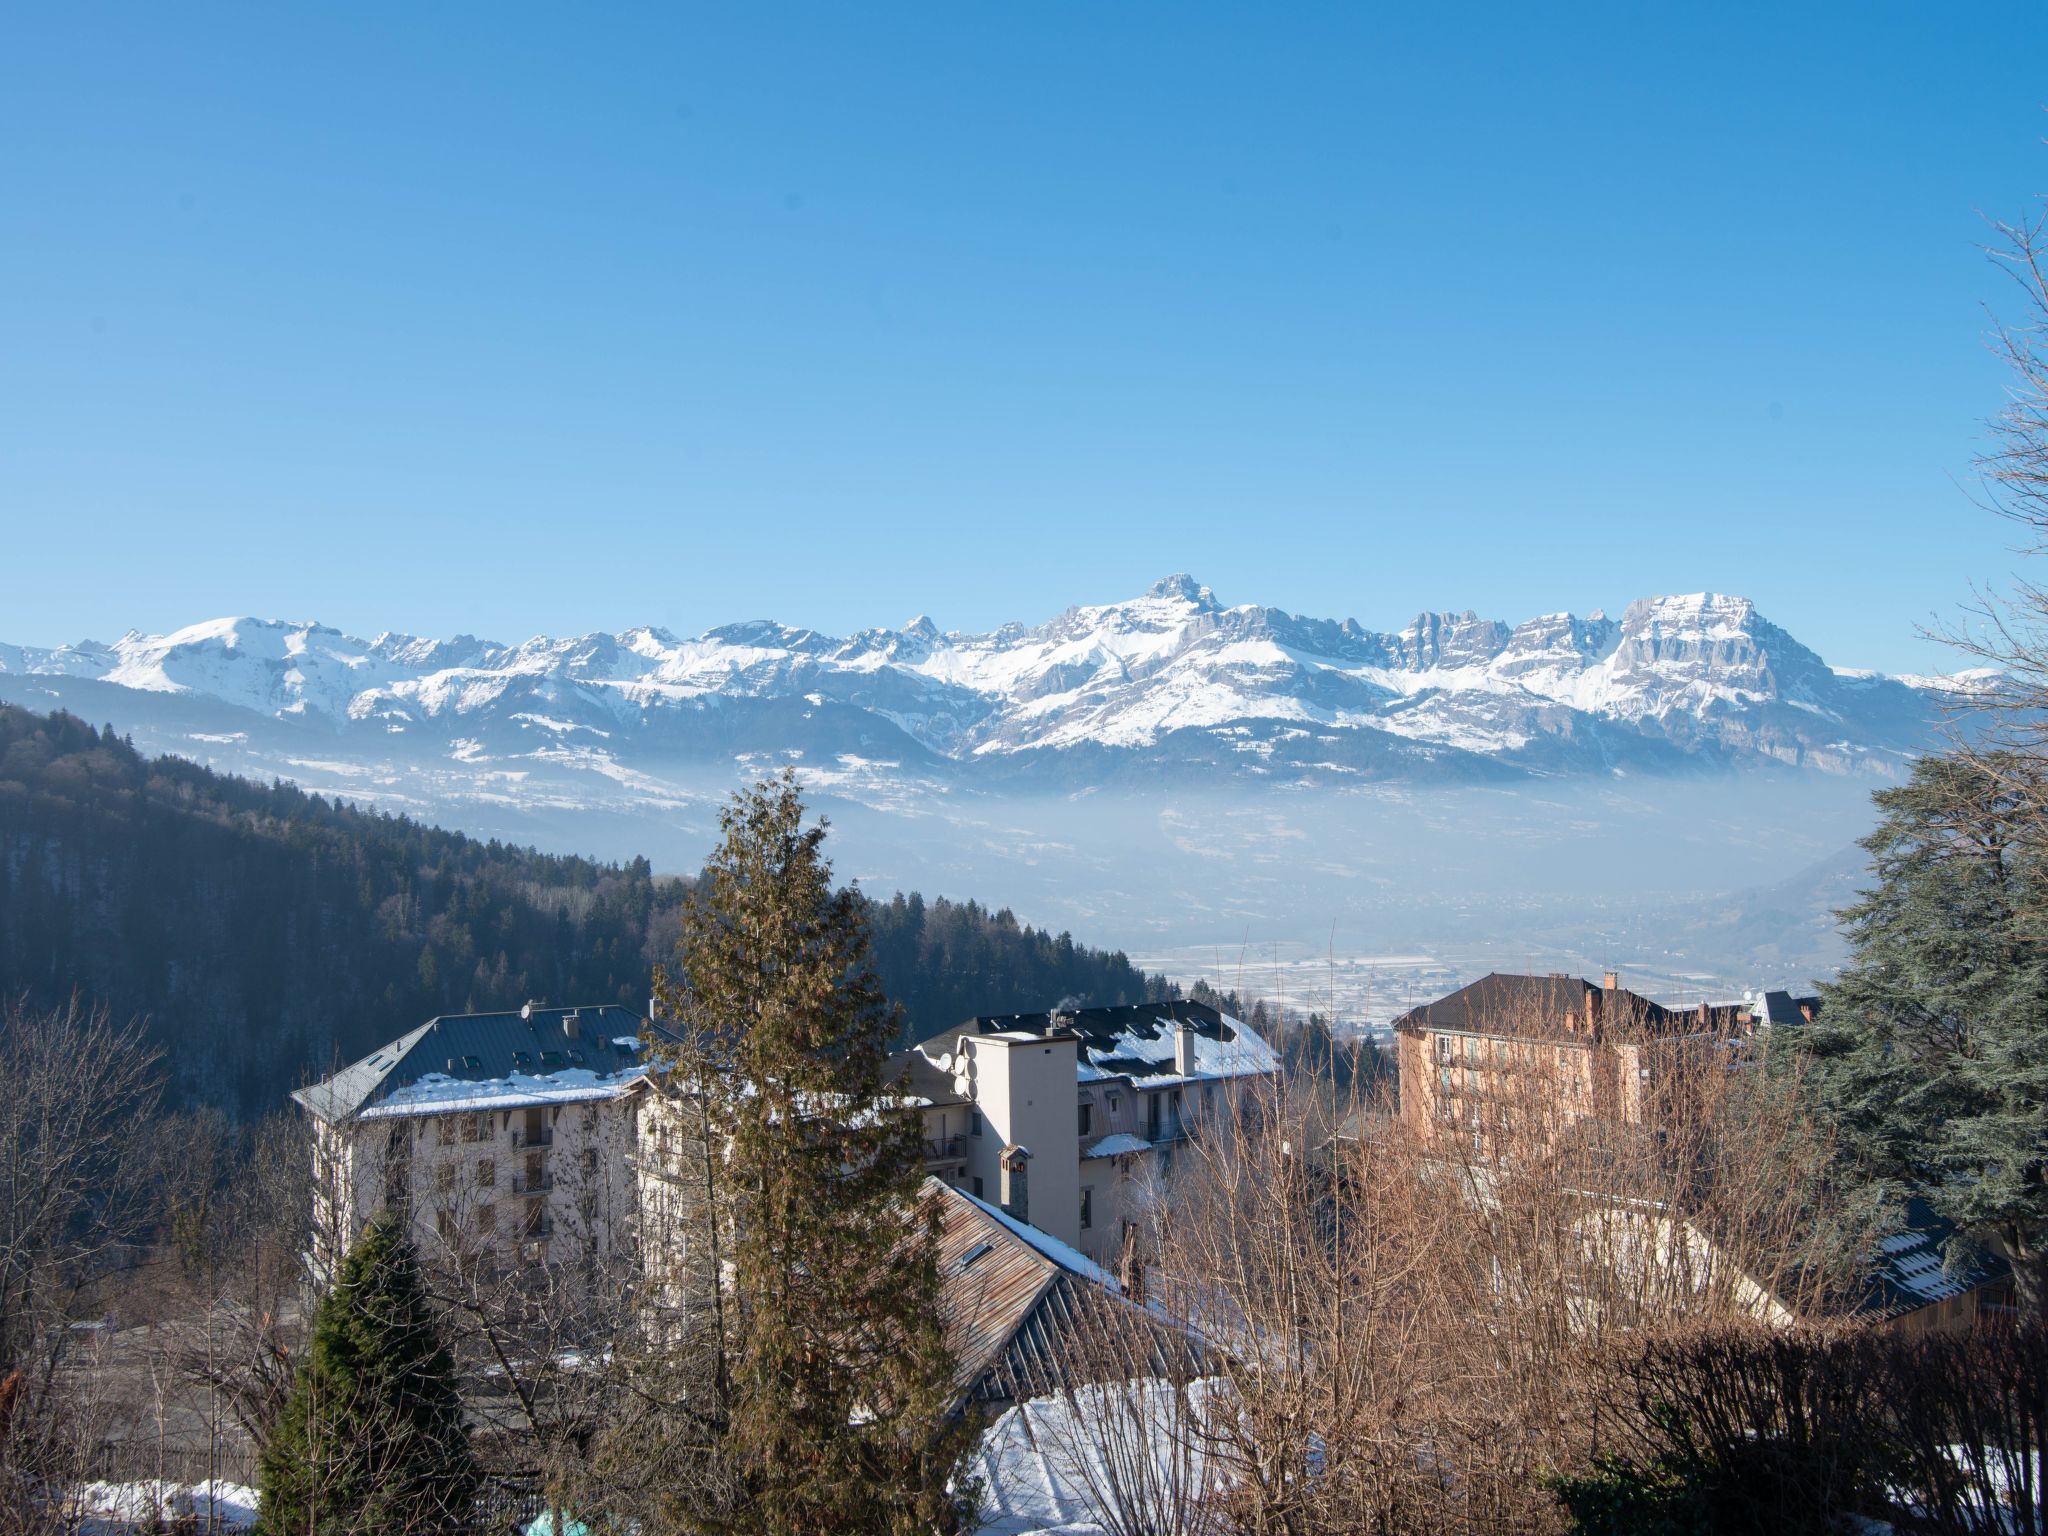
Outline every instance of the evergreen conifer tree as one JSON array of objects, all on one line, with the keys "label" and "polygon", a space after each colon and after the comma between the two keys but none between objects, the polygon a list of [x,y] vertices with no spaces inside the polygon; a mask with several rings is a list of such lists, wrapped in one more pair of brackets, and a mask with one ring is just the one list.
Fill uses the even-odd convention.
[{"label": "evergreen conifer tree", "polygon": [[375,1217],[344,1260],[336,1284],[319,1305],[304,1365],[260,1460],[259,1536],[353,1536],[357,1533],[443,1533],[468,1529],[478,1478],[453,1378],[454,1367],[428,1306],[415,1255],[396,1218],[388,1212]]},{"label": "evergreen conifer tree", "polygon": [[1807,1090],[1838,1132],[1849,1165],[1867,1194],[1891,1205],[1914,1193],[1963,1228],[1995,1233],[2011,1259],[2022,1304],[2038,1316],[2047,1305],[2048,1175],[2048,949],[2042,944],[2043,865],[2022,838],[2028,807],[2024,764],[2013,759],[1929,756],[1919,760],[1908,784],[1875,795],[1884,820],[1862,844],[1873,856],[1877,885],[1841,914],[1853,949],[1850,964],[1824,992],[1821,1016],[1794,1036]]},{"label": "evergreen conifer tree", "polygon": [[724,1510],[699,1512],[705,1527],[780,1533],[945,1531],[956,1518],[945,1486],[967,1432],[949,1410],[951,1366],[936,1308],[935,1212],[919,1200],[924,1173],[921,1117],[889,1105],[882,1073],[900,1016],[875,977],[859,893],[832,888],[823,821],[807,826],[796,782],[789,774],[739,794],[721,818],[723,836],[686,911],[677,975],[656,978],[662,1012],[677,1025],[704,1121],[726,1144],[724,1191],[709,1201],[731,1282],[722,1287],[717,1364],[698,1373],[726,1397],[714,1415],[716,1472],[695,1481],[739,1491]]}]

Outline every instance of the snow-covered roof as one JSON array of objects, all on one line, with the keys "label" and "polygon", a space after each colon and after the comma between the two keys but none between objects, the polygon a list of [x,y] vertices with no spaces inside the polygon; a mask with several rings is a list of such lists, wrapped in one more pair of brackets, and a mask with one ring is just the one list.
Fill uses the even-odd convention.
[{"label": "snow-covered roof", "polygon": [[[1274,1074],[1281,1070],[1278,1055],[1249,1025],[1206,1004],[1177,1000],[1160,1003],[1023,1014],[984,1016],[928,1037],[922,1044],[928,1050],[943,1054],[960,1035],[1026,1042],[1060,1031],[1078,1036],[1077,1079],[1085,1083],[1125,1077],[1146,1088],[1193,1082]],[[1192,1052],[1186,1073],[1179,1069],[1175,1035],[1185,1029]]]},{"label": "snow-covered roof", "polygon": [[572,1008],[527,1007],[518,1011],[438,1016],[320,1082],[292,1095],[310,1112],[324,1121],[507,1109],[609,1098],[639,1080],[648,1071],[635,1033],[644,1021],[620,1006],[607,1004]]},{"label": "snow-covered roof", "polygon": [[2006,1279],[2010,1268],[1986,1246],[1960,1247],[1955,1227],[1937,1214],[1925,1200],[1916,1197],[1908,1201],[1901,1229],[1880,1239],[1870,1267],[1870,1285],[1858,1309],[1863,1315],[1892,1318]]},{"label": "snow-covered roof", "polygon": [[1083,1153],[1083,1158],[1102,1158],[1149,1151],[1153,1145],[1148,1141],[1131,1133],[1117,1133],[1097,1141]]}]

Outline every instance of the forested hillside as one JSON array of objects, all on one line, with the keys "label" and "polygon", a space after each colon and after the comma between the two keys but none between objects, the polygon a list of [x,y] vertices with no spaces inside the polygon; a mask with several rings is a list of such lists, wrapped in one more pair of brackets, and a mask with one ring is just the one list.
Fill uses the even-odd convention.
[{"label": "forested hillside", "polygon": [[[145,759],[123,740],[65,714],[45,716],[0,706],[0,989],[55,1001],[77,990],[152,1021],[182,1096],[252,1113],[274,1106],[296,1081],[358,1056],[435,1013],[513,1006],[529,998],[645,1006],[653,966],[671,953],[685,881],[656,876],[644,858],[619,866],[487,842],[313,796],[286,784],[257,785],[174,758]],[[935,1029],[973,1013],[1041,1008],[1067,997],[1093,1003],[1135,1002],[1168,990],[1125,958],[1021,925],[1009,912],[909,894],[870,905],[879,968],[914,1032]]]}]

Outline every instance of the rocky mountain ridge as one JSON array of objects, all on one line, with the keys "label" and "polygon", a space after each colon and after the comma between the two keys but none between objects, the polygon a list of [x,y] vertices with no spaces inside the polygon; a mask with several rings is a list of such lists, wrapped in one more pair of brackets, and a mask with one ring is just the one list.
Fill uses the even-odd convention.
[{"label": "rocky mountain ridge", "polygon": [[1288,780],[1423,779],[1701,770],[1759,764],[1888,777],[1927,743],[1940,706],[1940,685],[1835,669],[1740,597],[1709,594],[1645,598],[1615,617],[1554,613],[1511,624],[1466,613],[1424,613],[1397,633],[1220,600],[1190,577],[1176,574],[1127,602],[1073,608],[1040,625],[1011,624],[985,634],[941,633],[928,618],[839,638],[766,620],[729,624],[686,639],[657,627],[511,643],[386,633],[366,642],[318,625],[238,618],[51,649],[0,645],[0,696],[122,722],[125,714],[205,742],[288,728],[336,756],[422,757],[471,769],[575,761],[611,776],[672,761],[781,759],[806,767],[1082,788],[1110,777],[1196,771]]}]

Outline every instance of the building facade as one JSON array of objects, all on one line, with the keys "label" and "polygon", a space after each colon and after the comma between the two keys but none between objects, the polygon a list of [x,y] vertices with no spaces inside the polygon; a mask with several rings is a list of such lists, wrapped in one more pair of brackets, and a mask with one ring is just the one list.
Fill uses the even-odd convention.
[{"label": "building facade", "polygon": [[1235,1123],[1256,1106],[1260,1087],[1276,1084],[1282,1066],[1276,1054],[1248,1025],[1204,1004],[1178,1002],[980,1017],[932,1035],[891,1059],[891,1072],[906,1109],[924,1116],[929,1172],[1104,1264],[1115,1265],[1170,1165],[1177,1145],[1205,1124]]},{"label": "building facade", "polygon": [[530,1005],[512,1012],[437,1017],[332,1076],[292,1095],[312,1120],[315,1197],[311,1266],[324,1278],[377,1210],[388,1208],[402,1216],[417,1247],[429,1257],[467,1258],[498,1266],[602,1266],[628,1256],[635,1198],[632,1158],[637,1138],[630,1090],[644,1075],[641,1017],[616,1006],[553,1008]]},{"label": "building facade", "polygon": [[1579,1121],[1597,1118],[1631,1126],[1652,1117],[1658,1094],[1694,1051],[1751,1026],[1747,1010],[1726,1004],[1674,1010],[1623,988],[1611,971],[1599,985],[1575,977],[1493,974],[1402,1016],[1395,1023],[1400,1113],[1410,1128],[1433,1137],[1456,1136],[1482,1151],[1510,1124],[1525,1134],[1556,1135]]}]

